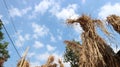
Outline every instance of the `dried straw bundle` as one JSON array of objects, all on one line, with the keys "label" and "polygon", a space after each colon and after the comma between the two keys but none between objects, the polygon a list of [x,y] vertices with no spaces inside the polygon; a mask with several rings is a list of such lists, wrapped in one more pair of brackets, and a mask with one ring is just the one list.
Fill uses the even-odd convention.
[{"label": "dried straw bundle", "polygon": [[115,31],[117,31],[120,35],[120,17],[115,15],[111,15],[107,17],[107,19],[108,23],[112,25]]},{"label": "dried straw bundle", "polygon": [[61,60],[59,59],[58,61],[60,65],[60,67],[64,67],[64,66]]},{"label": "dried straw bundle", "polygon": [[[83,41],[81,46],[78,48],[80,49],[79,54],[79,67],[120,67],[120,66],[117,65],[119,65],[115,57],[114,56],[115,53],[113,52],[112,48],[108,46],[104,40],[96,33],[95,29],[95,25],[98,24],[101,28],[103,25],[100,20],[96,20],[96,19],[94,20],[89,17],[90,16],[83,15],[77,19],[68,19],[67,22],[68,24],[79,23],[84,31],[82,34],[82,41]],[[70,41],[66,41],[64,42],[68,45],[66,46],[70,46],[75,47],[72,49],[75,49],[76,45],[75,43],[71,43]],[[109,34],[105,28],[103,28],[103,32],[107,33],[108,34]],[[71,45],[72,44],[74,45]]]},{"label": "dried straw bundle", "polygon": [[20,60],[17,65],[17,67],[26,67],[30,67],[30,65],[28,61],[27,60],[23,60],[23,62],[21,66],[20,66],[21,62],[21,60]]},{"label": "dried straw bundle", "polygon": [[[57,64],[52,62],[54,62],[54,56],[49,56],[49,57],[46,64],[45,64],[40,67],[57,67]],[[60,65],[60,67],[64,67],[63,62],[62,64],[61,60],[58,61]]]},{"label": "dried straw bundle", "polygon": [[78,44],[73,41],[69,41],[65,40],[64,43],[68,45],[66,46],[73,50],[77,52],[78,52],[82,49],[82,45]]},{"label": "dried straw bundle", "polygon": [[48,60],[47,60],[46,64],[45,64],[40,67],[56,67],[57,65],[58,64],[53,64],[54,58],[54,56],[49,56]]}]

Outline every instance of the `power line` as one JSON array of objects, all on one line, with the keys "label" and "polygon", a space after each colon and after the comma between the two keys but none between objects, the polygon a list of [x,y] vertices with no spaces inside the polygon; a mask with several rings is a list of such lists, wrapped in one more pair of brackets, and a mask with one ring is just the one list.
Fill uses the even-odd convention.
[{"label": "power line", "polygon": [[[9,16],[10,17],[10,21],[11,21],[13,28],[17,34],[18,35],[19,35],[18,32],[14,24],[13,18],[11,16]],[[6,0],[3,0],[4,5],[5,5],[6,8],[8,13],[8,15],[10,15],[10,12]],[[12,40],[13,45],[16,51],[17,51],[17,53],[19,55],[19,57],[21,57],[19,53],[17,50],[12,39],[10,38]],[[22,44],[22,41],[20,40],[20,42]],[[22,48],[22,51],[23,51],[23,48]],[[5,27],[5,26],[4,27]],[[6,29],[6,28],[5,28]],[[10,37],[10,36],[9,36]]]},{"label": "power line", "polygon": [[[19,36],[18,32],[14,24],[13,18],[10,16],[9,16],[10,18],[10,20],[12,24],[14,30],[17,35]],[[10,13],[6,0],[3,0],[3,2],[7,10],[8,14],[9,15],[10,15]],[[22,41],[19,42],[22,44]],[[23,52],[23,49],[22,50]]]},{"label": "power line", "polygon": [[[14,29],[17,34],[17,30],[13,22],[13,20],[11,16],[10,15],[10,19],[12,23]],[[7,0],[3,0],[5,6],[7,10],[8,14],[10,14],[6,1]]]},{"label": "power line", "polygon": [[12,44],[17,53],[20,58],[21,58],[21,56],[18,51],[15,45],[8,32],[6,28],[0,19],[0,23],[1,22],[4,29],[6,33]]}]

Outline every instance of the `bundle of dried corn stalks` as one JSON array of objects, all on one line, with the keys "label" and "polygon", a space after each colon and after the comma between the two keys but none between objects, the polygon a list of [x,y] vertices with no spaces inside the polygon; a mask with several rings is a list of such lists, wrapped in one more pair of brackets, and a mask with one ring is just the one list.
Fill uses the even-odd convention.
[{"label": "bundle of dried corn stalks", "polygon": [[[118,59],[114,56],[115,54],[111,47],[108,45],[107,44],[96,32],[95,28],[96,24],[101,28],[102,28],[103,32],[107,34],[108,36],[109,34],[105,28],[103,24],[100,20],[92,19],[88,16],[84,15],[83,15],[77,19],[68,19],[67,22],[68,24],[79,23],[84,31],[82,34],[82,44],[78,47],[76,48],[79,48],[79,67],[120,67],[120,62],[118,62]],[[73,50],[75,50],[77,45],[73,42],[71,41],[65,41],[66,45],[69,46],[73,47]]]}]

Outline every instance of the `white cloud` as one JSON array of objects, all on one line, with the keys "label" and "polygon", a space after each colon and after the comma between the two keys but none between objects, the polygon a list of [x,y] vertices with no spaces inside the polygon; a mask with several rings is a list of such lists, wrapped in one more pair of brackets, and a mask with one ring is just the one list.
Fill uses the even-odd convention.
[{"label": "white cloud", "polygon": [[47,61],[48,58],[50,54],[47,52],[45,52],[45,53],[37,55],[36,54],[36,59],[40,61],[45,61],[43,62]]},{"label": "white cloud", "polygon": [[30,34],[26,34],[24,37],[26,40],[30,40]]},{"label": "white cloud", "polygon": [[13,17],[17,16],[20,17],[26,14],[28,14],[26,13],[32,9],[31,7],[27,7],[27,8],[21,10],[17,8],[13,7],[9,10],[10,12],[10,16]]},{"label": "white cloud", "polygon": [[20,34],[24,31],[21,30],[18,30],[17,34],[16,32],[15,35],[12,35],[16,38],[15,43],[17,47],[23,47],[24,43],[28,41],[29,39],[30,41],[30,34],[27,34],[27,33],[24,35]]},{"label": "white cloud", "polygon": [[120,3],[113,4],[109,3],[106,4],[100,8],[100,12],[98,14],[99,18],[106,19],[107,16],[113,14],[119,15],[120,17]]},{"label": "white cloud", "polygon": [[[76,18],[76,16],[78,16],[75,11],[77,10],[77,4],[70,4],[66,7],[65,8],[61,8],[60,3],[62,2],[57,1],[57,2],[54,0],[42,0],[39,4],[35,5],[34,10],[32,14],[32,15],[29,16],[29,18],[34,18],[38,15],[40,14],[38,13],[43,14],[48,11],[49,12],[53,15],[57,17],[59,19],[66,20],[68,18]],[[85,0],[81,1],[84,2],[85,2]]]},{"label": "white cloud", "polygon": [[31,58],[36,55],[35,54],[34,52],[33,52],[29,52],[27,56],[29,57],[27,58]]},{"label": "white cloud", "polygon": [[56,42],[56,40],[54,36],[52,34],[50,38],[51,42]]},{"label": "white cloud", "polygon": [[61,30],[60,32],[59,28],[57,31],[58,35],[58,37],[57,35],[58,40],[62,40],[62,36],[63,34]]},{"label": "white cloud", "polygon": [[19,9],[17,8],[12,8],[8,11],[10,11],[10,14],[12,17],[19,16],[21,17],[22,15]]},{"label": "white cloud", "polygon": [[61,40],[62,40],[62,38],[59,34],[58,36],[58,39]]},{"label": "white cloud", "polygon": [[83,5],[86,1],[87,0],[82,0]]},{"label": "white cloud", "polygon": [[29,17],[30,19],[37,18],[35,17],[40,14],[43,15],[47,10],[48,12],[48,10],[52,5],[54,1],[52,0],[43,0],[41,1],[40,2],[40,3],[35,5],[34,8],[33,12],[32,13]]},{"label": "white cloud", "polygon": [[52,7],[49,11],[52,15],[54,15],[61,9],[59,3],[57,2],[53,2],[53,6]]},{"label": "white cloud", "polygon": [[75,19],[77,16],[78,18],[78,16],[75,11],[76,11],[77,7],[77,4],[72,4],[68,5],[66,8],[62,8],[59,12],[58,10],[54,15],[59,19],[65,20],[69,18]]},{"label": "white cloud", "polygon": [[79,33],[79,34],[83,32],[83,31],[79,23],[74,23],[73,26],[74,30],[78,33]]},{"label": "white cloud", "polygon": [[30,63],[30,67],[34,67],[39,66],[41,65],[39,61],[35,61]]},{"label": "white cloud", "polygon": [[[79,15],[76,13],[78,7],[77,6],[79,5],[75,4],[70,4],[66,7],[65,7],[60,8],[62,7],[58,4],[60,3],[54,4],[54,7],[52,7],[51,11],[50,9],[50,14],[51,12],[53,16],[54,14],[58,19],[65,20],[69,18],[70,19],[74,19],[78,18]],[[74,30],[78,33],[81,33],[82,31],[82,29],[79,24],[73,24],[73,26]],[[57,39],[62,40],[62,36],[61,38],[62,35],[60,31],[56,31],[61,34],[59,35],[58,35]],[[84,3],[86,0],[83,0]]]},{"label": "white cloud", "polygon": [[48,51],[53,51],[57,48],[48,44],[46,47]]},{"label": "white cloud", "polygon": [[61,30],[57,29],[57,33],[60,35],[63,35],[63,32]]},{"label": "white cloud", "polygon": [[25,14],[33,8],[30,7],[26,7],[28,8],[22,9],[22,14]]},{"label": "white cloud", "polygon": [[46,62],[49,56],[52,55],[55,57],[55,62],[58,62],[56,61],[62,57],[62,55],[57,54],[59,53],[54,53],[50,54],[49,52],[45,52],[45,53],[37,55],[36,54],[36,59],[42,62]]},{"label": "white cloud", "polygon": [[0,19],[3,17],[0,13]]},{"label": "white cloud", "polygon": [[39,25],[35,23],[32,23],[32,25],[34,33],[33,37],[37,39],[38,37],[42,37],[48,34],[49,33],[49,29],[44,25]]},{"label": "white cloud", "polygon": [[34,45],[32,46],[37,49],[40,48],[44,47],[43,43],[42,43],[39,41],[35,41]]},{"label": "white cloud", "polygon": [[23,36],[19,34],[17,40],[16,39],[15,43],[17,47],[22,47],[24,44],[25,40]]},{"label": "white cloud", "polygon": [[41,1],[38,5],[35,5],[35,12],[38,12],[42,14],[46,12],[47,10],[51,5],[51,1],[49,0],[45,0]]}]

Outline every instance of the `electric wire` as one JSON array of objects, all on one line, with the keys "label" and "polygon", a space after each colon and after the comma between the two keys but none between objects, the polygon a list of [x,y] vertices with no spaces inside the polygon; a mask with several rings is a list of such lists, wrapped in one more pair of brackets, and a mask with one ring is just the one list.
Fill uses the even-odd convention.
[{"label": "electric wire", "polygon": [[[18,36],[19,36],[18,32],[14,24],[13,19],[10,15],[9,18],[10,16],[10,20],[12,24],[14,30]],[[10,14],[10,13],[6,0],[3,0],[3,2],[7,10],[8,14],[9,16]],[[21,45],[22,43],[22,41],[20,40]],[[23,53],[23,49],[22,47],[22,51]]]},{"label": "electric wire", "polygon": [[8,32],[6,28],[2,22],[1,19],[0,21],[2,24],[3,28],[5,31],[12,44],[19,57],[21,58],[21,56],[17,49],[15,45]]},{"label": "electric wire", "polygon": [[[13,27],[15,31],[16,33],[17,31],[17,30],[13,22],[13,20],[11,16],[10,15],[10,19],[12,23]],[[7,0],[3,0],[5,6],[8,12],[8,14],[10,14],[6,1]]]}]

